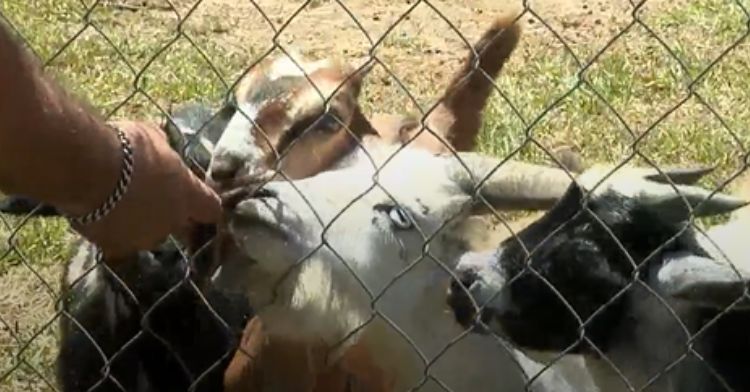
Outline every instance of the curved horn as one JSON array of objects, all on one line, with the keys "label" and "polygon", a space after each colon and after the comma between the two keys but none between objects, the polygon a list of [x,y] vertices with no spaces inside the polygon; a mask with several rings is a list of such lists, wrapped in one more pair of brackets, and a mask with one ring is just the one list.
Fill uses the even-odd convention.
[{"label": "curved horn", "polygon": [[[590,169],[577,178],[578,183],[583,185],[587,189],[592,190],[596,193],[607,192],[614,192],[626,197],[637,200],[639,204],[649,209],[666,221],[671,222],[681,222],[689,219],[692,210],[694,217],[703,217],[731,212],[748,204],[747,201],[721,193],[714,193],[699,186],[683,184],[693,184],[712,170],[704,167],[694,168],[671,168],[664,170],[662,175],[656,169],[635,167],[619,168],[613,171],[612,165],[600,165]],[[674,185],[670,184],[668,178]]]},{"label": "curved horn", "polygon": [[655,169],[646,169],[643,176],[648,180],[665,184],[669,184],[670,181],[675,184],[688,185],[692,185],[706,175],[714,171],[715,167],[707,167],[685,168],[676,167],[674,168],[666,168],[661,170],[661,173]]},{"label": "curved horn", "polygon": [[[450,177],[467,193],[473,194],[479,182],[492,172],[491,176],[482,184],[479,192],[494,208],[506,210],[533,209],[547,209],[553,206],[557,201],[567,190],[572,182],[572,178],[565,170],[529,163],[511,160],[504,161],[475,153],[458,153],[466,168],[456,159],[451,157],[452,161],[448,168]],[[467,166],[471,173],[466,170]]]}]

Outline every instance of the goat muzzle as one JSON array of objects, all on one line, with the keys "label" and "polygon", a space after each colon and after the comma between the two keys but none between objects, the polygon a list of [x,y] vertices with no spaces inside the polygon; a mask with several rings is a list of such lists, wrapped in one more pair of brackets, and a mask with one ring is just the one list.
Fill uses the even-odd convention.
[{"label": "goat muzzle", "polygon": [[276,192],[265,187],[265,183],[259,183],[240,187],[221,193],[220,198],[221,196],[222,205],[225,211],[231,211],[242,201],[249,198],[273,198],[277,197]]}]

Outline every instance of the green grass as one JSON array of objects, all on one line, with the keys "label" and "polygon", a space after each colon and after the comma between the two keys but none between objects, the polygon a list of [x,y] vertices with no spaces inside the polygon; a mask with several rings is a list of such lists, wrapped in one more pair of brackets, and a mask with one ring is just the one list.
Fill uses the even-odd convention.
[{"label": "green grass", "polygon": [[[520,158],[542,161],[547,159],[546,153],[534,143],[528,143],[528,135],[547,149],[560,144],[572,145],[580,151],[585,162],[621,162],[637,151],[658,165],[683,164],[705,164],[719,167],[709,180],[715,185],[739,169],[749,142],[750,106],[741,104],[750,100],[750,81],[747,77],[750,41],[737,42],[748,29],[743,11],[731,0],[697,0],[670,11],[646,16],[641,19],[668,45],[669,51],[644,28],[636,25],[606,50],[583,73],[570,55],[553,42],[536,43],[529,57],[511,61],[498,81],[499,88],[520,112],[520,117],[499,95],[490,105],[482,137],[481,150],[503,156],[521,147]],[[735,45],[718,63],[711,65],[724,52]],[[593,54],[591,50],[582,62],[586,64]],[[690,83],[697,79],[692,89],[696,95],[690,95]],[[635,145],[636,139],[645,133],[644,137]],[[641,158],[633,163],[645,163]]]},{"label": "green grass", "polygon": [[[641,26],[634,26],[601,55],[582,73],[571,55],[565,52],[552,35],[525,39],[497,83],[514,108],[496,93],[489,105],[480,144],[480,151],[503,156],[519,149],[519,158],[535,161],[548,161],[545,151],[529,141],[526,133],[547,150],[562,144],[575,146],[586,162],[618,162],[632,155],[635,149],[659,165],[705,164],[719,167],[706,183],[713,186],[737,170],[750,140],[750,77],[750,43],[746,39],[706,72],[707,68],[747,31],[746,16],[733,0],[696,0],[676,8],[642,15],[642,20],[664,40],[676,58]],[[185,37],[176,37],[177,21],[170,13],[157,10],[136,13],[99,7],[90,16],[92,24],[60,54],[52,58],[82,27],[83,8],[79,0],[0,1],[0,11],[13,22],[43,59],[50,60],[48,69],[80,96],[91,102],[106,116],[156,119],[167,105],[191,100],[217,101],[226,91],[222,78],[231,84],[259,48],[247,47],[240,51],[224,47],[209,38],[222,29],[218,20],[200,24],[189,21],[182,27],[188,36],[204,51],[219,74]],[[0,281],[0,378],[0,391],[49,390],[42,378],[53,381],[52,360],[55,346],[54,309],[61,264],[67,256],[66,224],[58,220],[22,222],[8,218],[0,229]],[[583,64],[592,59],[597,48],[578,45],[576,50]],[[389,46],[410,48],[408,41],[399,36],[388,40]],[[678,105],[689,93],[688,85],[700,75],[692,90],[699,94]],[[17,250],[9,253],[5,239],[12,235]],[[414,88],[427,92],[433,87],[424,85]],[[658,120],[668,111],[677,108],[662,121]],[[31,345],[17,356],[30,338]],[[636,146],[634,140],[648,130]],[[701,102],[705,100],[720,118]],[[371,100],[366,109],[376,106]]]}]

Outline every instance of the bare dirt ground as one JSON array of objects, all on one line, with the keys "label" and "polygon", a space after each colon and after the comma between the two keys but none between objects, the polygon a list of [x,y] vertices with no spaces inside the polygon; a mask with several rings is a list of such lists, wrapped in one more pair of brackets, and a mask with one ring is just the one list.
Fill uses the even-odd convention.
[{"label": "bare dirt ground", "polygon": [[[437,89],[444,84],[467,51],[466,43],[473,43],[494,19],[502,16],[517,17],[526,34],[515,56],[521,61],[529,46],[542,41],[547,45],[567,45],[578,55],[589,56],[594,48],[601,48],[632,21],[633,6],[629,2],[620,0],[531,0],[526,9],[520,1],[473,0],[469,1],[361,0],[338,2],[330,0],[298,1],[258,0],[254,1],[204,0],[197,5],[194,0],[177,0],[172,2],[183,17],[194,8],[186,24],[190,30],[208,35],[228,52],[252,53],[251,57],[260,55],[270,48],[274,39],[285,48],[295,48],[314,57],[339,57],[352,58],[366,55],[376,42],[373,52],[422,104],[428,104]],[[369,79],[364,101],[387,110],[387,98],[394,95],[393,79],[380,66]],[[126,0],[118,3],[134,10],[147,9],[161,14],[165,18],[173,19],[176,13],[162,0]],[[664,2],[657,0],[639,9],[642,16],[654,11]],[[395,91],[395,95],[404,95],[403,91]]]}]

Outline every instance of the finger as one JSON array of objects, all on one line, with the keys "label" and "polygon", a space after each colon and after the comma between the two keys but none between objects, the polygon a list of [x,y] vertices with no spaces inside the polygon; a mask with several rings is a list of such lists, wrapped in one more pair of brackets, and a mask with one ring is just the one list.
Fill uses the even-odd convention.
[{"label": "finger", "polygon": [[220,198],[216,193],[187,169],[185,171],[189,177],[188,196],[188,213],[190,218],[199,223],[209,224],[218,222],[221,217],[222,211]]}]

